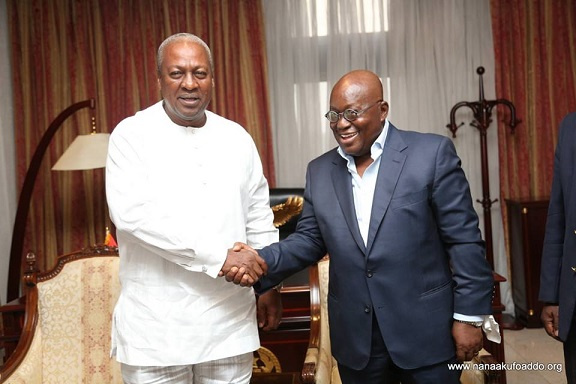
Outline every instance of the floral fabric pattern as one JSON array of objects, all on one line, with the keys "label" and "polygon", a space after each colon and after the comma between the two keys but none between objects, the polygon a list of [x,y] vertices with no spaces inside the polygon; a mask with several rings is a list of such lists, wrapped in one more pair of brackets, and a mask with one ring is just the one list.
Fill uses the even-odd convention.
[{"label": "floral fabric pattern", "polygon": [[99,256],[72,261],[64,265],[62,271],[53,278],[37,283],[39,319],[32,346],[23,362],[6,383],[37,383],[56,384],[67,383],[122,384],[119,364],[115,360],[110,358],[110,338],[112,314],[120,289],[118,274],[119,257],[114,256]]}]

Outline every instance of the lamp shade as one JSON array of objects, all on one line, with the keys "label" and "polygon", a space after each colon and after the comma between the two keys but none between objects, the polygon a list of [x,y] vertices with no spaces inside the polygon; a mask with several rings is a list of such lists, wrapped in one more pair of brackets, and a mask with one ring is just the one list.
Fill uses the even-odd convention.
[{"label": "lamp shade", "polygon": [[100,168],[105,168],[110,134],[108,133],[93,133],[86,135],[78,135],[52,168],[52,170],[58,171],[85,170]]}]

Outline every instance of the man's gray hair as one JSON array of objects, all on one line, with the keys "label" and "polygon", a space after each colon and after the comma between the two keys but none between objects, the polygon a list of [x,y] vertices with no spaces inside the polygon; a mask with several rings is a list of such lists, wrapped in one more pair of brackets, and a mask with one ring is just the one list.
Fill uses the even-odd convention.
[{"label": "man's gray hair", "polygon": [[197,44],[201,45],[205,50],[207,54],[209,59],[210,69],[213,74],[214,72],[214,68],[213,61],[210,48],[208,46],[202,39],[195,35],[190,33],[177,33],[166,38],[160,45],[158,49],[157,56],[157,71],[159,77],[161,74],[161,66],[164,59],[164,51],[166,46],[176,41],[188,41]]}]

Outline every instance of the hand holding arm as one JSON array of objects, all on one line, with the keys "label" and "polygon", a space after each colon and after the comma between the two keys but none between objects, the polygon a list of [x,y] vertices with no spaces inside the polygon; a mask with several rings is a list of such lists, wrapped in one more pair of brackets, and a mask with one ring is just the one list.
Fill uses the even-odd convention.
[{"label": "hand holding arm", "polygon": [[483,339],[482,329],[466,324],[460,322],[454,321],[452,328],[452,335],[455,343],[457,360],[462,361],[471,361],[478,353],[482,349]]},{"label": "hand holding arm", "polygon": [[557,340],[560,340],[558,336],[559,309],[558,304],[554,305],[545,305],[542,310],[541,316],[541,320],[548,335]]}]

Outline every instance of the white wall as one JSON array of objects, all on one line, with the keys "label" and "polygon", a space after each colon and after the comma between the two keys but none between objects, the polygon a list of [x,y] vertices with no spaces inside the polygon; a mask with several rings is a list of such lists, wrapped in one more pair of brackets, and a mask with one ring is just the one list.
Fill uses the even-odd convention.
[{"label": "white wall", "polygon": [[12,92],[12,79],[10,62],[6,0],[0,0],[0,118],[0,303],[6,303],[6,297],[9,261],[10,255],[11,239],[16,208],[16,189],[14,143],[14,128]]}]

